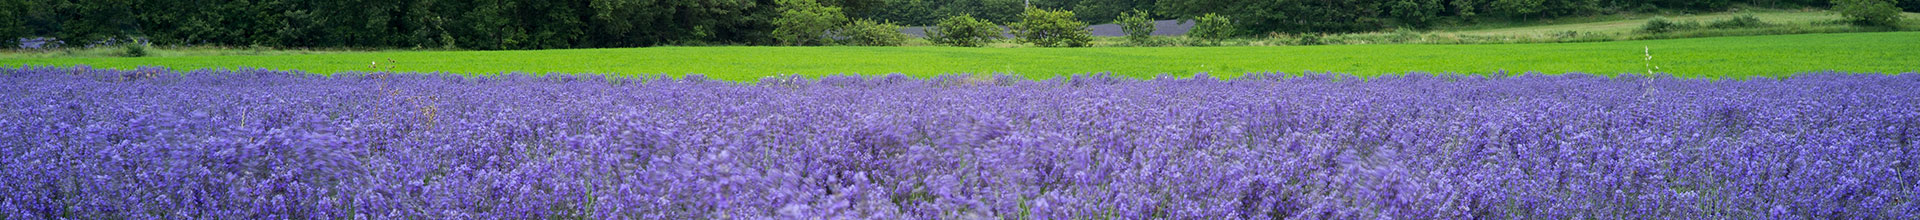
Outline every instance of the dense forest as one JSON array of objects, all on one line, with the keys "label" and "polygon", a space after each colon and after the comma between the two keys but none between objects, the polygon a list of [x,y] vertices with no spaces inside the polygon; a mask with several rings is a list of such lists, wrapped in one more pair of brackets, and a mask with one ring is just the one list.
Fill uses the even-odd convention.
[{"label": "dense forest", "polygon": [[[619,47],[666,45],[773,45],[778,41],[773,34],[784,3],[800,2],[817,3],[812,0],[253,0],[0,0],[0,45],[15,45],[20,38],[49,37],[73,46],[140,39],[163,45],[185,45],[297,47],[524,49]],[[1766,7],[1827,7],[1828,0],[1075,0],[1031,0],[1031,7],[1071,11],[1074,18],[1092,24],[1107,23],[1124,12],[1141,11],[1156,19],[1193,18],[1212,13],[1234,20],[1235,34],[1360,32],[1399,28],[1425,28],[1437,25],[1465,24],[1492,19],[1535,19],[1626,12],[1665,11],[1719,11],[1738,5]],[[847,18],[875,20],[903,25],[928,25],[958,14],[1002,24],[1016,21],[1029,2],[1021,0],[818,0],[817,4],[832,7]],[[1920,0],[1893,1],[1908,11],[1920,10]]]}]

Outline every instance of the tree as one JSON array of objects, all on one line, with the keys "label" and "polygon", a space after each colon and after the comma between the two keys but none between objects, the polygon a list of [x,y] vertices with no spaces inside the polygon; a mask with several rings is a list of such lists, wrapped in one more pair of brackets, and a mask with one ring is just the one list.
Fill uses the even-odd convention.
[{"label": "tree", "polygon": [[1541,11],[1546,0],[1491,0],[1489,8],[1502,14],[1510,16],[1523,16],[1532,15]]},{"label": "tree", "polygon": [[965,47],[978,47],[1002,37],[1003,31],[998,25],[988,21],[976,19],[969,15],[964,14],[952,16],[939,22],[935,27],[924,30],[925,34],[929,40],[937,44]]},{"label": "tree", "polygon": [[[1152,10],[1155,2],[1154,0],[1083,0],[1062,9],[1074,11],[1080,20],[1092,24],[1096,24],[1112,22],[1118,22],[1109,20],[1117,18],[1124,13]],[[1152,19],[1151,14],[1147,18]]]},{"label": "tree", "polygon": [[1217,44],[1219,41],[1232,36],[1233,24],[1228,18],[1214,14],[1209,13],[1197,18],[1195,25],[1188,34],[1189,37],[1211,44]]},{"label": "tree", "polygon": [[1430,26],[1434,22],[1441,19],[1439,14],[1445,9],[1445,5],[1439,0],[1393,0],[1385,5],[1387,13],[1400,24],[1416,28],[1425,28]]},{"label": "tree", "polygon": [[115,43],[131,40],[134,35],[138,34],[135,17],[132,10],[133,2],[124,0],[77,1],[50,1],[51,8],[37,8],[43,10],[50,9],[54,11],[52,36],[58,39],[66,45],[77,46],[92,45],[96,43]]},{"label": "tree", "polygon": [[584,44],[582,37],[586,35],[584,19],[580,11],[591,11],[583,5],[577,4],[582,1],[534,1],[524,1],[521,14],[523,15],[519,20],[528,30],[527,49],[551,49],[579,47]]},{"label": "tree", "polygon": [[774,21],[782,14],[782,6],[773,0],[591,0],[584,6],[588,33],[595,38],[589,40],[589,46],[607,47],[675,45],[737,44],[766,45],[779,43],[773,33]]},{"label": "tree", "polygon": [[1240,32],[1246,34],[1253,34],[1275,32],[1298,33],[1347,32],[1358,32],[1379,30],[1383,27],[1380,2],[1371,0],[1276,1],[1263,0],[1162,0],[1157,2],[1160,10],[1167,15],[1188,18],[1193,18],[1211,13],[1230,19]]},{"label": "tree", "polygon": [[1862,25],[1885,26],[1891,26],[1897,24],[1903,18],[1900,9],[1893,4],[1890,0],[1833,0],[1833,10],[1836,11],[1857,23]]},{"label": "tree", "polygon": [[888,3],[884,0],[819,0],[819,3],[823,5],[841,8],[843,13],[850,18],[860,17],[858,18],[866,18],[885,8]]},{"label": "tree", "polygon": [[1135,10],[1131,12],[1123,13],[1115,19],[1115,23],[1121,26],[1127,37],[1130,42],[1136,45],[1145,45],[1149,44],[1150,36],[1155,29],[1153,20],[1149,19],[1146,11]]},{"label": "tree", "polygon": [[410,27],[410,35],[407,41],[415,47],[424,48],[439,48],[448,49],[457,48],[457,41],[450,30],[451,24],[445,13],[452,10],[446,10],[439,0],[415,0],[406,8],[405,24]]},{"label": "tree", "polygon": [[1023,11],[1025,7],[1023,0],[947,0],[946,3],[936,10],[936,13],[942,15],[956,15],[967,14],[971,16],[975,16],[980,19],[998,23],[1007,23],[1015,21]]},{"label": "tree", "polygon": [[1552,17],[1583,14],[1590,13],[1598,10],[1600,0],[1489,0],[1487,9],[1495,14],[1518,18],[1529,18]]},{"label": "tree", "polygon": [[519,49],[527,37],[526,31],[520,26],[513,16],[519,7],[517,2],[506,0],[483,0],[472,2],[472,9],[462,14],[465,25],[459,32],[464,34],[466,40],[456,43],[462,48],[485,49]]},{"label": "tree", "polygon": [[907,25],[931,25],[940,22],[944,17],[937,12],[941,6],[934,0],[885,0],[884,4],[885,8],[872,11],[868,18],[873,18],[897,22]]},{"label": "tree", "polygon": [[783,45],[821,45],[830,44],[834,41],[829,35],[831,31],[848,20],[838,7],[825,6],[811,0],[781,0],[782,10],[780,15],[774,22],[777,28],[773,30],[775,35]]},{"label": "tree", "polygon": [[0,0],[0,48],[10,49],[19,47],[19,39],[29,36],[28,30],[25,24],[25,13],[26,5],[24,0]]},{"label": "tree", "polygon": [[1092,39],[1090,31],[1085,23],[1074,19],[1073,12],[1062,10],[1051,10],[1035,8],[1029,8],[1021,17],[1021,21],[1009,24],[1009,28],[1021,41],[1043,47],[1082,47],[1087,45]]},{"label": "tree", "polygon": [[849,45],[864,46],[897,46],[904,42],[909,36],[900,32],[901,26],[893,24],[889,22],[879,22],[868,19],[857,19],[842,29],[842,34],[845,38],[844,43]]}]

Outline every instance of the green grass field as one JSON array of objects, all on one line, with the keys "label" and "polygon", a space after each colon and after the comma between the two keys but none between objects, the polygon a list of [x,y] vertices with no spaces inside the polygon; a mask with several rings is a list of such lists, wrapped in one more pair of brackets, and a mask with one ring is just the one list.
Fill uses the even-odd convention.
[{"label": "green grass field", "polygon": [[506,72],[550,73],[699,74],[718,79],[748,81],[771,75],[889,74],[896,73],[922,77],[947,73],[1011,73],[1037,79],[1102,71],[1142,78],[1160,75],[1188,76],[1201,71],[1217,77],[1239,76],[1247,72],[1338,72],[1367,75],[1411,72],[1489,73],[1498,71],[1559,73],[1578,72],[1605,74],[1646,72],[1643,48],[1651,48],[1654,63],[1664,72],[1683,77],[1717,77],[1780,76],[1803,72],[1832,70],[1854,72],[1898,73],[1920,71],[1920,32],[1885,32],[1873,33],[1817,34],[1546,44],[1440,45],[1353,45],[1262,47],[1117,47],[1095,48],[965,48],[943,47],[676,47],[511,51],[431,51],[276,53],[268,55],[191,55],[128,58],[110,57],[35,57],[14,55],[0,60],[0,65],[88,65],[98,68],[131,68],[139,66],[162,66],[179,69],[252,67],[326,73],[345,71],[371,71],[370,62],[381,62],[380,70],[482,74]]},{"label": "green grass field", "polygon": [[[1602,34],[1627,34],[1639,30],[1649,20],[1655,16],[1663,16],[1675,22],[1697,22],[1701,24],[1708,24],[1715,21],[1726,20],[1745,14],[1753,15],[1763,21],[1771,24],[1809,28],[1842,28],[1850,25],[1837,22],[1846,19],[1837,13],[1823,10],[1790,10],[1768,9],[1750,9],[1745,12],[1724,12],[1701,14],[1668,15],[1650,14],[1610,15],[1587,18],[1569,18],[1567,22],[1555,22],[1516,24],[1510,27],[1477,27],[1473,26],[1449,28],[1435,33],[1444,33],[1478,35],[1501,35],[1512,36],[1545,35],[1569,31],[1575,31]],[[1920,13],[1904,13],[1910,24],[1920,20]]]}]

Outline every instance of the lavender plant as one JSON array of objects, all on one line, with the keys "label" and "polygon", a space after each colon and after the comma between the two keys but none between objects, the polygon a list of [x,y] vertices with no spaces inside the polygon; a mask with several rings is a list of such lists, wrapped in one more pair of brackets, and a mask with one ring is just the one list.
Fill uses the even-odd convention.
[{"label": "lavender plant", "polygon": [[[587,75],[505,75],[474,77],[440,74],[341,73],[329,76],[266,70],[124,70],[48,67],[0,68],[0,196],[0,219],[543,219],[556,218],[723,219],[803,218],[928,219],[1032,218],[1037,219],[1695,219],[1914,219],[1919,212],[1915,141],[1920,135],[1920,75],[1809,73],[1787,78],[1719,80],[1533,74],[1501,77],[1413,74],[1364,79],[1334,74],[1251,74],[1224,82],[1212,78],[1136,80],[1093,75],[1047,80],[879,77],[770,78],[752,86],[686,77],[611,78]],[[1642,96],[1644,85],[1663,91]]]}]

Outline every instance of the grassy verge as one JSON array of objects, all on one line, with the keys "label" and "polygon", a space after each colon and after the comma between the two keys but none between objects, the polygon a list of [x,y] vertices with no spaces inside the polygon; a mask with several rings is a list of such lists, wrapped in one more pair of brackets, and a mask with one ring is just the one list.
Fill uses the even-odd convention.
[{"label": "grassy verge", "polygon": [[178,69],[253,67],[327,73],[343,71],[405,71],[486,74],[506,72],[705,75],[712,78],[745,82],[772,75],[888,74],[895,73],[923,77],[947,73],[1010,73],[1040,80],[1063,75],[1105,72],[1131,77],[1186,76],[1205,71],[1216,77],[1238,76],[1247,72],[1340,72],[1364,75],[1402,73],[1411,71],[1467,73],[1521,72],[1618,74],[1646,72],[1643,50],[1652,49],[1653,64],[1678,77],[1723,77],[1780,76],[1809,71],[1834,71],[1896,73],[1920,70],[1920,32],[1883,32],[1875,33],[1813,34],[1545,44],[1419,45],[1406,44],[1269,47],[1117,47],[1095,48],[965,48],[943,47],[674,47],[515,51],[403,51],[298,53],[258,55],[202,55],[135,57],[0,58],[0,66],[43,65],[88,65],[98,68],[131,68],[139,66],[163,66]]},{"label": "grassy verge", "polygon": [[[1920,13],[1906,13],[1907,21],[1892,27],[1863,27],[1844,23],[1844,17],[1830,11],[1805,9],[1798,10],[1750,8],[1738,11],[1698,14],[1654,13],[1632,14],[1619,14],[1561,18],[1553,20],[1527,21],[1483,21],[1467,26],[1438,27],[1428,31],[1403,30],[1380,32],[1313,35],[1272,34],[1255,38],[1229,39],[1220,44],[1231,46],[1385,44],[1495,44],[1589,42],[1707,37],[1831,33],[1920,31]],[[1667,33],[1643,33],[1638,31],[1651,19],[1660,17],[1676,23],[1708,24],[1750,15],[1766,25],[1746,27],[1698,27]],[[1120,37],[1099,37],[1093,42],[1093,46],[1133,46]],[[1191,46],[1194,42],[1183,37],[1159,37],[1160,46]],[[1022,45],[1012,44],[996,44],[997,47],[1017,47]]]},{"label": "grassy verge", "polygon": [[[1650,19],[1657,17],[1663,17],[1676,22],[1693,22],[1706,23],[1733,18],[1737,16],[1752,15],[1767,23],[1787,25],[1802,25],[1833,26],[1844,25],[1833,22],[1843,20],[1843,16],[1833,12],[1824,10],[1798,10],[1749,8],[1738,11],[1695,14],[1677,13],[1654,13],[1611,15],[1596,16],[1591,19],[1577,19],[1578,22],[1557,22],[1547,21],[1536,23],[1513,24],[1512,26],[1476,26],[1442,27],[1438,32],[1457,34],[1486,35],[1546,35],[1568,31],[1577,31],[1601,34],[1628,34],[1638,29]],[[1920,13],[1906,13],[1910,20],[1920,18]]]},{"label": "grassy verge", "polygon": [[[169,47],[155,46],[148,49],[147,57],[205,56],[254,56],[277,55],[296,55],[371,52],[378,50],[355,50],[345,49],[323,50],[298,49],[292,50],[260,47],[244,48],[222,47]],[[37,51],[0,51],[0,59],[25,59],[107,57],[127,57],[126,47],[96,47]]]}]

